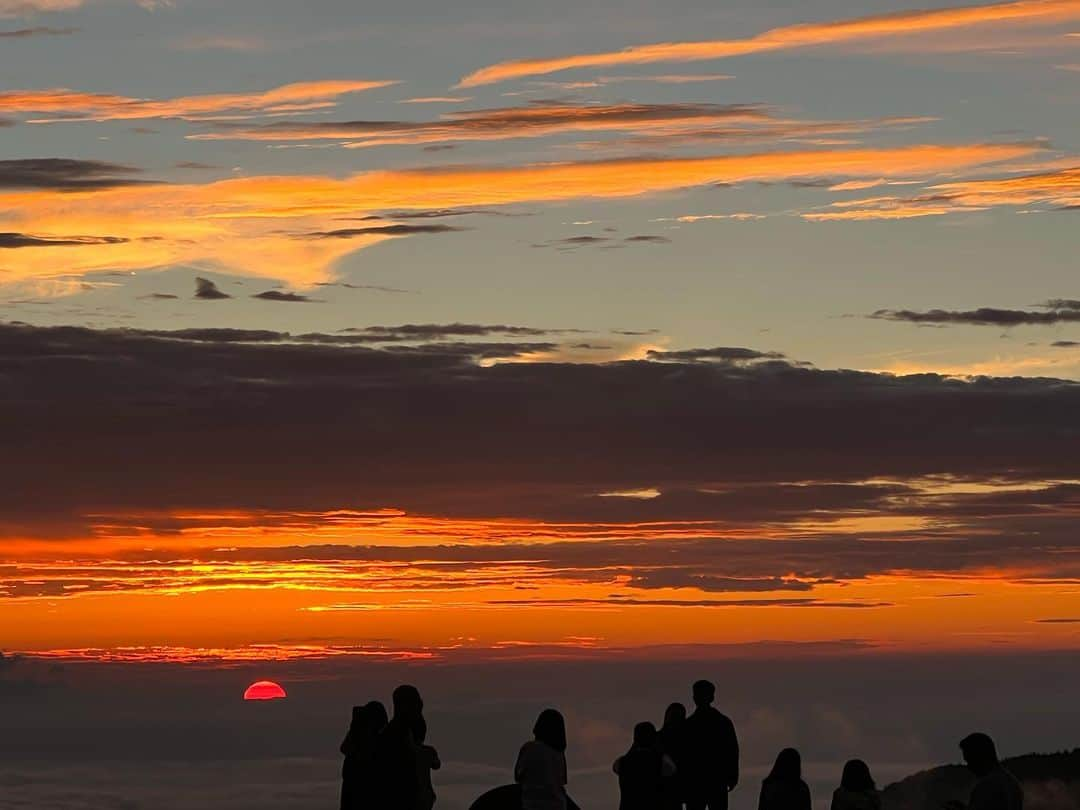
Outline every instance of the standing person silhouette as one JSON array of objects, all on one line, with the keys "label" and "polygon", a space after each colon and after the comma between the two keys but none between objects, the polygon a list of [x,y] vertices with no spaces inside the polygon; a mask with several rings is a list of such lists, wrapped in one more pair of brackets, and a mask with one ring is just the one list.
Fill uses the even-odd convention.
[{"label": "standing person silhouette", "polygon": [[953,810],[1023,810],[1024,800],[1022,787],[1012,774],[1007,771],[999,761],[994,742],[987,734],[977,732],[967,736],[959,744],[966,764],[977,779],[967,805],[957,801],[950,802],[946,805]]},{"label": "standing person silhouette", "polygon": [[737,786],[739,778],[739,748],[735,729],[730,719],[712,706],[715,695],[715,686],[710,681],[700,680],[693,685],[694,712],[687,718],[685,726],[685,765],[682,782],[687,810],[726,810],[728,803],[728,793]]},{"label": "standing person silhouette", "polygon": [[387,724],[387,714],[382,702],[372,701],[362,706],[353,707],[350,727],[340,746],[340,751],[344,756],[342,771],[341,810],[356,810],[373,806],[375,746],[380,733]]},{"label": "standing person silhouette", "polygon": [[680,810],[684,801],[685,793],[683,772],[686,768],[686,708],[681,702],[670,703],[665,712],[663,725],[659,733],[659,749],[675,764],[675,773],[664,778],[664,810]]},{"label": "standing person silhouette", "polygon": [[807,785],[801,775],[801,756],[795,748],[786,748],[780,752],[770,773],[763,781],[759,798],[758,810],[812,810],[811,794]]},{"label": "standing person silhouette", "polygon": [[856,759],[848,761],[844,766],[840,786],[834,791],[831,804],[831,810],[881,810],[881,799],[867,764],[863,760]]},{"label": "standing person silhouette", "polygon": [[613,770],[618,776],[620,791],[619,810],[663,810],[665,779],[675,775],[676,764],[660,750],[657,730],[651,722],[637,723],[634,729],[633,743],[627,753],[615,760]]},{"label": "standing person silhouette", "polygon": [[514,770],[515,781],[521,785],[521,810],[567,810],[568,803],[566,791],[567,777],[567,767],[565,753],[567,742],[564,717],[557,710],[545,709],[539,716],[533,728],[534,739],[524,744],[520,750]]},{"label": "standing person silhouette", "polygon": [[[380,734],[376,743],[374,763],[378,786],[378,810],[420,810],[429,797],[422,797],[421,775],[425,754],[415,735],[422,728],[426,731],[422,714],[423,702],[418,689],[409,685],[401,685],[393,691],[393,717]],[[435,803],[433,790],[430,797],[430,804]]]}]

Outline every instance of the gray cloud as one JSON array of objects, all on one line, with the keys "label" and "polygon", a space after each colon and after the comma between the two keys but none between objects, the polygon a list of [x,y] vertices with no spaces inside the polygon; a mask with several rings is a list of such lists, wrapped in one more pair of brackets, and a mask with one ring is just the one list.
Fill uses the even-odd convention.
[{"label": "gray cloud", "polygon": [[457,232],[464,230],[463,228],[439,224],[426,225],[393,224],[391,225],[338,229],[327,231],[320,231],[303,234],[303,238],[318,239],[346,239],[369,235],[400,236]]},{"label": "gray cloud", "polygon": [[270,301],[281,302],[304,303],[312,302],[316,300],[305,295],[289,291],[275,290],[270,290],[251,295],[252,298]]},{"label": "gray cloud", "polygon": [[65,27],[33,26],[19,29],[0,31],[0,39],[24,39],[42,36],[58,36],[67,35],[78,33],[80,29],[72,27]]},{"label": "gray cloud", "polygon": [[[144,509],[168,501],[175,508],[305,510],[392,506],[420,513],[471,516],[514,515],[615,521],[688,518],[782,521],[824,513],[904,514],[904,487],[864,484],[871,479],[946,476],[963,479],[1062,480],[1080,477],[1075,454],[1062,452],[1075,431],[1080,384],[1043,379],[954,379],[928,374],[909,377],[807,368],[751,349],[707,350],[710,356],[584,365],[562,363],[478,365],[483,358],[517,356],[551,347],[551,341],[517,342],[519,338],[545,337],[550,330],[505,325],[433,324],[361,327],[350,333],[293,336],[271,331],[157,332],[0,325],[0,374],[21,396],[4,404],[1,416],[21,428],[5,445],[7,477],[0,469],[0,512],[8,526],[52,525],[84,515]],[[1036,518],[1046,533],[1076,498],[1065,486],[1006,496],[924,501],[911,508],[914,513],[992,517],[998,530],[1029,537]],[[599,493],[656,487],[656,498],[600,498]],[[508,342],[454,343],[439,340],[502,333]],[[114,460],[106,470],[88,460],[106,456]],[[776,577],[795,570],[751,573]],[[312,485],[297,489],[298,476]]]},{"label": "gray cloud", "polygon": [[0,232],[0,249],[10,249],[30,247],[76,246],[121,244],[130,241],[126,238],[107,236],[87,236],[47,237],[15,232]]},{"label": "gray cloud", "polygon": [[220,300],[232,298],[232,296],[220,290],[216,284],[212,281],[198,276],[195,280],[196,290],[194,294],[195,298],[203,300]]},{"label": "gray cloud", "polygon": [[871,314],[869,318],[923,324],[957,324],[1002,327],[1025,325],[1049,325],[1071,322],[1080,322],[1080,302],[1069,299],[1053,299],[1042,305],[1046,311],[1035,311],[984,307],[972,310],[961,311],[937,309],[925,311],[880,309]]},{"label": "gray cloud", "polygon": [[651,350],[646,354],[650,359],[664,361],[691,362],[697,361],[731,363],[741,363],[765,360],[785,361],[786,357],[782,353],[761,351],[740,347],[716,347],[708,348],[669,351]]},{"label": "gray cloud", "polygon": [[142,171],[133,167],[101,161],[57,158],[0,160],[0,189],[34,189],[73,190],[103,189],[149,182],[131,176]]}]

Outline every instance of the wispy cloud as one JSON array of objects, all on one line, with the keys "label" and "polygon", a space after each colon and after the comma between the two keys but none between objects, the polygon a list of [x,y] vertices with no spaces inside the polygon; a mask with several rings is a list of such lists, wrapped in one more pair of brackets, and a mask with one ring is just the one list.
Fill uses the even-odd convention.
[{"label": "wispy cloud", "polygon": [[[777,181],[809,177],[901,177],[932,174],[1031,155],[1036,147],[1024,144],[974,144],[941,146],[921,145],[891,149],[815,150],[698,157],[594,161],[514,166],[365,172],[341,179],[313,176],[235,178],[198,185],[139,185],[80,194],[52,194],[15,191],[0,195],[0,228],[51,238],[75,233],[106,234],[129,240],[120,244],[69,247],[64,255],[69,273],[168,266],[184,263],[273,278],[299,288],[330,279],[333,262],[356,250],[402,234],[375,227],[346,239],[297,239],[296,234],[340,231],[341,218],[383,211],[426,211],[595,198],[619,199],[696,186],[752,180]],[[50,272],[31,248],[25,248],[6,263],[9,281],[31,278]],[[24,172],[5,185],[18,187],[27,183]]]},{"label": "wispy cloud", "polygon": [[574,55],[545,59],[526,59],[503,62],[480,69],[462,79],[458,86],[469,87],[578,68],[595,68],[668,62],[686,62],[719,59],[749,54],[825,45],[928,32],[961,29],[986,23],[1047,24],[1080,19],[1080,2],[1076,0],[1019,0],[1007,3],[902,12],[852,19],[794,25],[772,29],[745,39],[661,43],[629,47],[619,51]]},{"label": "wispy cloud", "polygon": [[390,86],[395,81],[326,80],[287,84],[265,91],[185,96],[166,99],[142,99],[116,95],[83,92],[60,88],[33,90],[13,90],[0,93],[0,113],[16,114],[47,113],[51,117],[44,119],[30,119],[34,123],[52,123],[64,121],[89,121],[134,120],[160,118],[211,119],[225,115],[306,111],[334,107],[339,96]]},{"label": "wispy cloud", "polygon": [[872,313],[869,317],[876,319],[935,325],[959,324],[979,326],[1006,327],[1025,325],[1052,325],[1064,323],[1080,323],[1080,300],[1056,299],[1042,304],[1042,310],[1025,310],[985,307],[971,310],[953,310],[935,309],[924,311],[883,309]]},{"label": "wispy cloud", "polygon": [[0,31],[0,39],[25,39],[42,36],[59,36],[77,33],[81,29],[70,27],[61,28],[44,26],[31,27],[11,30]]},{"label": "wispy cloud", "polygon": [[224,126],[219,131],[189,135],[192,140],[242,140],[269,141],[338,140],[352,148],[397,145],[532,138],[571,132],[672,130],[692,125],[700,127],[719,122],[733,123],[766,120],[769,114],[762,108],[750,105],[692,104],[641,104],[587,105],[556,103],[536,103],[529,106],[450,112],[432,121],[277,122],[256,127]]},{"label": "wispy cloud", "polygon": [[[1060,170],[1002,178],[976,179],[929,185],[922,194],[908,197],[884,196],[834,202],[825,210],[802,213],[802,217],[811,221],[858,221],[904,219],[980,211],[999,206],[1042,205],[1054,209],[1066,209],[1080,206],[1080,168],[1071,166]],[[846,184],[848,190],[858,185]],[[841,186],[832,186],[837,190],[843,190]]]},{"label": "wispy cloud", "polygon": [[0,0],[0,17],[9,17],[29,15],[38,12],[51,12],[64,11],[78,8],[83,4],[83,0]]},{"label": "wispy cloud", "polygon": [[65,191],[81,191],[96,190],[147,183],[137,176],[142,172],[134,167],[101,161],[60,158],[0,159],[0,190],[11,189],[49,189]]}]

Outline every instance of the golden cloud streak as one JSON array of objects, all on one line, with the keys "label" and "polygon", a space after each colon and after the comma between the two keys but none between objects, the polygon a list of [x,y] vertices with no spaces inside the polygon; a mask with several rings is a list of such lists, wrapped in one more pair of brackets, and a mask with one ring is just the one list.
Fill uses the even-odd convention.
[{"label": "golden cloud streak", "polygon": [[957,29],[987,23],[1046,24],[1080,19],[1080,0],[1019,0],[1015,2],[966,7],[913,11],[820,23],[808,23],[775,28],[745,39],[661,43],[627,48],[623,50],[552,58],[507,61],[483,68],[463,78],[458,87],[471,87],[525,77],[543,75],[570,69],[649,64],[661,62],[686,62],[718,59],[757,53],[850,42],[861,40]]},{"label": "golden cloud streak", "polygon": [[307,234],[341,228],[341,218],[377,211],[434,209],[550,202],[589,198],[619,199],[710,184],[830,175],[840,177],[890,177],[933,174],[1028,156],[1038,148],[1028,144],[973,144],[969,145],[920,145],[891,149],[817,150],[685,158],[641,159],[539,164],[513,167],[433,169],[365,172],[343,179],[314,176],[266,176],[230,179],[199,185],[141,185],[86,192],[25,191],[0,194],[0,225],[4,230],[29,233],[45,238],[74,233],[100,234],[128,241],[107,244],[29,247],[5,251],[1,260],[6,279],[15,282],[107,270],[132,270],[184,264],[277,279],[302,288],[331,278],[333,263],[356,250],[393,237],[373,232],[353,239],[303,238]]},{"label": "golden cloud streak", "polygon": [[17,90],[0,93],[0,113],[14,114],[29,113],[49,113],[57,116],[34,122],[133,120],[157,118],[202,118],[228,112],[284,112],[315,109],[333,106],[339,96],[394,85],[395,81],[327,80],[286,84],[264,92],[197,95],[158,100],[134,98],[116,95],[80,92],[62,88],[35,90]]}]

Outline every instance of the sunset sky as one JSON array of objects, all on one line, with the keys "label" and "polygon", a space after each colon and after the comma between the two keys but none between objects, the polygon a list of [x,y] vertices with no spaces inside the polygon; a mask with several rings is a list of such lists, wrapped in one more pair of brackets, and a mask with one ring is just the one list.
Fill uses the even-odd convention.
[{"label": "sunset sky", "polygon": [[[8,783],[36,806],[106,808],[128,785],[159,807],[309,807],[305,785],[332,801],[336,738],[351,706],[407,677],[455,704],[460,770],[446,774],[445,807],[467,806],[470,790],[506,777],[491,737],[527,735],[532,710],[561,699],[525,690],[580,673],[562,701],[578,708],[582,795],[609,796],[608,764],[635,722],[600,684],[615,677],[655,715],[696,677],[731,673],[735,721],[751,723],[753,768],[795,738],[866,746],[898,776],[956,754],[939,708],[964,703],[956,673],[999,671],[1032,687],[1022,699],[991,678],[986,702],[1013,708],[995,717],[965,705],[963,715],[1017,741],[1006,752],[1076,745],[1046,707],[1080,664],[1080,238],[1080,0],[1035,0],[914,9],[897,1],[566,0],[360,3],[331,0],[0,0],[0,706],[18,703],[5,754],[51,761],[58,736],[76,760],[130,761],[162,690],[176,691],[161,720],[182,727],[160,753],[172,762],[218,742],[221,756],[305,764],[271,793],[171,805],[124,769],[81,771],[85,792],[65,795],[52,776]],[[797,722],[769,704],[774,667],[807,669]],[[858,687],[900,671],[913,673],[874,731],[863,720],[872,699]],[[293,748],[220,736],[255,715],[257,729],[293,728]],[[268,677],[289,689],[281,708],[238,706],[245,686]],[[858,750],[803,751],[827,770]],[[467,706],[490,731],[469,737]]]}]

